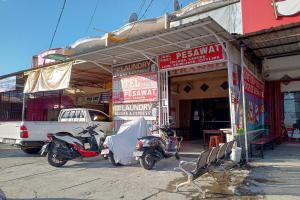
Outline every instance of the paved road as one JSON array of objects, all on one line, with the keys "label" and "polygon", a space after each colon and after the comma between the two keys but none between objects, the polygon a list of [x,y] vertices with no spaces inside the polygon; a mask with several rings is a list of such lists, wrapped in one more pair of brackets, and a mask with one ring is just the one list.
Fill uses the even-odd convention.
[{"label": "paved road", "polygon": [[0,144],[0,187],[9,199],[31,199],[35,198],[40,199],[132,199],[184,199],[198,195],[193,188],[190,193],[179,194],[175,192],[175,188],[176,182],[181,181],[183,175],[179,172],[174,171],[174,167],[178,166],[178,161],[171,159],[159,162],[155,170],[149,171],[144,170],[138,165],[123,167],[112,167],[110,163],[106,160],[99,158],[83,162],[70,161],[64,168],[54,168],[48,164],[45,157],[27,155],[15,147]]},{"label": "paved road", "polygon": [[[199,199],[199,192],[194,187],[185,187],[181,193],[175,192],[175,186],[180,182],[186,181],[182,173],[174,170],[178,165],[178,161],[173,158],[159,162],[154,170],[148,171],[143,169],[138,165],[118,167],[114,167],[106,160],[99,158],[81,162],[69,161],[65,167],[59,168],[54,168],[48,164],[45,157],[27,155],[15,147],[0,144],[0,187],[9,199],[61,199],[65,200],[72,199],[128,199],[132,200],[161,199],[170,199],[174,200],[181,199]],[[218,184],[211,176],[206,175],[202,178],[198,179],[198,183],[203,189],[207,189],[209,199],[258,199],[253,196],[251,198],[240,196],[233,196],[233,193],[240,185],[249,172],[248,170],[238,169],[230,172],[231,174],[229,181],[224,183]],[[181,158],[185,160],[189,160],[192,158]]]}]

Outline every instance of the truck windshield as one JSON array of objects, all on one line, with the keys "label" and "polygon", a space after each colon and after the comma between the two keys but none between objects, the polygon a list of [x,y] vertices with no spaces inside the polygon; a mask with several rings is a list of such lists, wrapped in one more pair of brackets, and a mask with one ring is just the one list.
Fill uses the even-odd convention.
[{"label": "truck windshield", "polygon": [[110,121],[109,117],[108,117],[102,113],[98,111],[89,110],[89,113],[92,121],[103,121],[108,122]]}]

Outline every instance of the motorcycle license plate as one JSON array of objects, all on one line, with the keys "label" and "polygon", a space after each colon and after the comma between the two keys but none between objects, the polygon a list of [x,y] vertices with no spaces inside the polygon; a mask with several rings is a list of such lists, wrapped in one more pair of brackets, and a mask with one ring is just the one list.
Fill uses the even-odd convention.
[{"label": "motorcycle license plate", "polygon": [[47,155],[49,143],[48,143],[44,145],[43,146],[41,151],[41,155],[44,156],[46,153]]},{"label": "motorcycle license plate", "polygon": [[137,151],[133,153],[133,156],[136,157],[141,157],[143,155],[143,151]]},{"label": "motorcycle license plate", "polygon": [[105,155],[109,154],[109,149],[104,149],[101,151],[101,155]]}]

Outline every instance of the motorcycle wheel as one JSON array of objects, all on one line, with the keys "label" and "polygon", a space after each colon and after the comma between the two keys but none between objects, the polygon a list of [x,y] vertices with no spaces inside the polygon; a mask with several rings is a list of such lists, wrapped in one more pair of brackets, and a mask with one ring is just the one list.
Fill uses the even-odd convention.
[{"label": "motorcycle wheel", "polygon": [[140,164],[144,169],[149,170],[153,169],[154,165],[155,165],[156,161],[153,157],[149,151],[146,151],[143,156],[139,159],[140,163]]},{"label": "motorcycle wheel", "polygon": [[108,158],[111,164],[115,166],[118,166],[118,163],[115,162],[114,155],[112,151],[109,151]]},{"label": "motorcycle wheel", "polygon": [[56,167],[60,167],[66,164],[68,160],[64,158],[57,157],[57,156],[53,150],[55,150],[55,148],[58,148],[54,145],[55,146],[51,145],[51,147],[48,153],[47,157],[48,163],[52,166]]}]

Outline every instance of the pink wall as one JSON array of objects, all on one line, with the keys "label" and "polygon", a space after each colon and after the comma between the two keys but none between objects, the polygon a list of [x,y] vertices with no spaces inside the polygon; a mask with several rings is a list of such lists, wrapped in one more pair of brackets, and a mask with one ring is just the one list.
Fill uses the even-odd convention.
[{"label": "pink wall", "polygon": [[[27,113],[26,120],[29,121],[46,121],[47,119],[47,111],[48,109],[52,109],[58,106],[59,104],[59,97],[57,96],[48,96],[46,97],[42,97],[34,99],[29,99],[27,103]],[[74,105],[72,100],[71,98],[67,96],[63,96],[61,102],[61,108],[68,107],[70,107]]]}]

